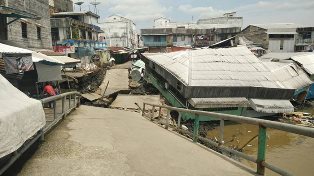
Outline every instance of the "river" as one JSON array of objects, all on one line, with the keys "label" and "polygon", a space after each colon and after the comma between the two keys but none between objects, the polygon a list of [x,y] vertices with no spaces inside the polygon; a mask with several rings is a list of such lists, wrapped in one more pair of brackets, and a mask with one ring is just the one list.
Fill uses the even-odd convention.
[{"label": "river", "polygon": [[[272,129],[267,129],[267,139],[266,158],[266,162],[274,165],[278,167],[286,170],[294,175],[306,176],[310,176],[314,175],[314,169],[313,165],[314,161],[314,138],[311,138],[303,136]],[[257,157],[257,147],[258,139],[256,138],[246,145],[245,144],[251,139],[258,134],[258,127],[253,125],[243,124],[239,124],[227,122],[224,129],[224,137],[225,145],[227,146],[240,148],[244,147],[243,152],[249,155]],[[219,126],[213,130],[208,131],[207,136],[212,139],[219,136]],[[252,168],[256,169],[256,164],[242,159],[240,161],[246,165]],[[278,175],[267,169],[266,170],[266,175]],[[312,107],[308,109],[302,110],[313,114],[314,110]]]}]

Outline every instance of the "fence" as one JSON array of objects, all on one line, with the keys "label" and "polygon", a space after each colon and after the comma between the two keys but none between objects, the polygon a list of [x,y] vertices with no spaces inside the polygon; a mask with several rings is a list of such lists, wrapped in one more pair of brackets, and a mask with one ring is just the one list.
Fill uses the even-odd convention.
[{"label": "fence", "polygon": [[[142,111],[142,116],[146,116],[145,111],[148,105],[152,107],[149,114],[149,118],[153,119],[154,112],[156,109],[156,107],[159,107],[159,118],[161,115],[161,108],[167,109],[167,115],[165,125],[165,129],[169,129],[170,111],[177,111],[179,114],[177,125],[177,130],[184,133],[188,133],[182,129],[181,122],[181,113],[187,113],[194,114],[195,116],[193,127],[193,132],[192,137],[194,142],[197,142],[199,139],[208,142],[212,146],[219,148],[221,151],[228,152],[234,155],[255,163],[256,163],[257,167],[257,174],[264,175],[265,173],[265,168],[269,169],[281,175],[292,175],[284,170],[270,164],[265,161],[266,147],[266,134],[267,128],[270,128],[310,137],[314,138],[314,129],[312,128],[305,127],[288,124],[272,121],[240,116],[232,115],[203,111],[185,109],[167,106],[144,103]],[[246,154],[224,146],[223,143],[224,139],[224,124],[225,120],[233,121],[233,122],[249,124],[259,126],[258,141],[258,145],[257,158],[253,157]],[[201,115],[206,116],[220,120],[220,129],[219,144],[209,139],[199,136],[199,116]]]}]

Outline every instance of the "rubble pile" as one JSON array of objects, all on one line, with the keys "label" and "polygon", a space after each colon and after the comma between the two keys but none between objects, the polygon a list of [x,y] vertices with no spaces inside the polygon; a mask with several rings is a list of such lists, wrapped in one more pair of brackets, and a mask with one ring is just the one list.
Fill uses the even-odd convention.
[{"label": "rubble pile", "polygon": [[78,79],[78,91],[82,93],[86,93],[95,92],[101,84],[104,78],[106,71],[105,69],[100,69],[98,70],[93,72],[89,74],[83,76],[82,78]]}]

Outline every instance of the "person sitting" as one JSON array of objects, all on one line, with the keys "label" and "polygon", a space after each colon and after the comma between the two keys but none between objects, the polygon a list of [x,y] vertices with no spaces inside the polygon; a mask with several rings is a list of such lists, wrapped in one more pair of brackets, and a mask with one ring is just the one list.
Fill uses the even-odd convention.
[{"label": "person sitting", "polygon": [[52,83],[47,82],[45,86],[44,87],[43,91],[44,95],[51,96],[55,96],[56,94],[56,93],[52,85],[50,84]]}]

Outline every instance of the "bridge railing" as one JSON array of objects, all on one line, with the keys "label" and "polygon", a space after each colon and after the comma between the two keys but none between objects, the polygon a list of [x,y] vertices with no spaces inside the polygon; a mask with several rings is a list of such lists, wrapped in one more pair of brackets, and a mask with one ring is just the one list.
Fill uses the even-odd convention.
[{"label": "bridge railing", "polygon": [[[167,109],[167,115],[165,124],[165,128],[168,129],[169,127],[170,115],[170,111],[177,111],[179,114],[176,130],[185,133],[189,133],[182,129],[181,120],[181,113],[185,113],[194,114],[195,116],[193,127],[193,132],[192,137],[194,142],[197,142],[199,139],[205,141],[211,145],[220,149],[221,151],[228,152],[234,155],[255,163],[256,163],[257,167],[256,173],[260,175],[265,175],[265,168],[266,168],[281,175],[292,175],[285,170],[270,164],[265,161],[266,147],[266,138],[267,128],[275,129],[287,132],[301,135],[313,138],[314,136],[314,128],[305,127],[299,126],[278,122],[266,120],[247,117],[234,115],[225,114],[212,112],[186,109],[147,103],[143,103],[142,116],[146,116],[146,111],[148,106],[152,107],[152,109],[149,109],[148,117],[153,121],[154,111],[159,107],[159,117],[161,117],[161,109]],[[241,123],[255,125],[259,127],[258,138],[258,144],[257,157],[253,157],[246,154],[233,149],[227,147],[223,145],[224,137],[224,123],[226,120]],[[199,115],[206,116],[220,120],[220,128],[219,141],[218,143],[206,138],[199,136]]]},{"label": "bridge railing", "polygon": [[[51,129],[54,126],[64,117],[74,109],[80,105],[80,98],[81,94],[79,92],[73,91],[74,92],[69,92],[41,99],[41,101],[43,105],[44,106],[48,104],[52,109],[53,113],[52,114],[52,120],[47,120],[47,113],[46,116],[46,121],[48,122],[44,128],[43,131],[45,133]],[[61,112],[57,112],[57,108],[58,109],[61,108]],[[61,106],[59,106],[60,104],[60,100],[61,102]]]}]

